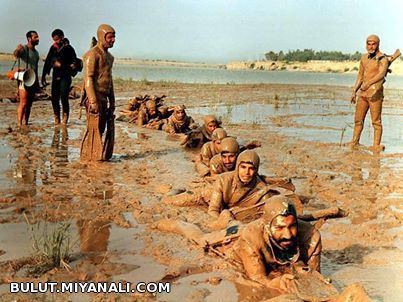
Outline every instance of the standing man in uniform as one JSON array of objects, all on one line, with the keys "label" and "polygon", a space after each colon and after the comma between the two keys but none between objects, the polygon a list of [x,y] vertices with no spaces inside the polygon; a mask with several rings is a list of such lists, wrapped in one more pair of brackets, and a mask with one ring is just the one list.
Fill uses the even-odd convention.
[{"label": "standing man in uniform", "polygon": [[55,29],[51,35],[54,42],[50,48],[44,64],[41,81],[43,86],[47,86],[46,75],[50,75],[50,71],[53,67],[51,97],[54,116],[54,122],[56,125],[60,124],[60,100],[61,100],[63,111],[63,124],[67,124],[69,116],[69,95],[72,79],[72,72],[77,58],[73,47],[68,43],[65,42],[64,33],[61,29]]},{"label": "standing man in uniform", "polygon": [[18,126],[21,127],[24,121],[24,125],[28,125],[29,118],[33,101],[36,93],[39,87],[38,80],[38,71],[39,53],[35,48],[39,43],[39,37],[36,31],[31,30],[26,33],[27,43],[24,47],[21,43],[18,45],[14,52],[14,55],[17,59],[22,61],[22,65],[21,68],[28,68],[32,69],[35,73],[36,79],[35,83],[30,87],[25,86],[23,82],[19,83],[18,92],[20,102],[18,107],[17,114],[17,118]]},{"label": "standing man in uniform", "polygon": [[[380,40],[377,35],[369,35],[366,41],[366,48],[368,53],[363,55],[361,58],[357,79],[351,97],[351,103],[356,104],[356,108],[354,122],[355,124],[353,138],[351,144],[353,148],[359,145],[360,136],[363,129],[365,117],[369,109],[370,111],[372,124],[374,129],[374,138],[372,147],[374,151],[380,151],[384,148],[381,144],[382,130],[382,125],[381,118],[383,98],[383,85],[388,69],[389,61],[386,55],[379,51]],[[358,100],[356,100],[358,91],[360,92]]]},{"label": "standing man in uniform", "polygon": [[[115,40],[115,31],[110,25],[102,24],[98,27],[97,33],[98,43],[84,55],[84,66],[85,70],[84,77],[84,97],[87,114],[87,130],[82,142],[81,155],[81,159],[98,160],[107,160],[111,158],[113,150],[114,138],[113,125],[115,106],[115,99],[112,75],[112,69],[114,58],[109,52],[108,49],[113,47]],[[101,137],[105,130],[108,123],[108,130],[102,146]],[[113,137],[108,138],[108,132],[113,133]],[[93,121],[97,124],[94,128]],[[105,154],[105,150],[109,150],[107,154]]]}]

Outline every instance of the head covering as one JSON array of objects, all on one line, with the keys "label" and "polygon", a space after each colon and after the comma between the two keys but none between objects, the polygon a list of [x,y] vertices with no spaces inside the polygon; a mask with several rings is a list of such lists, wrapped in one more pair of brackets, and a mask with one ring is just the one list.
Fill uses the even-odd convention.
[{"label": "head covering", "polygon": [[[185,124],[187,119],[186,112],[185,113],[186,106],[184,105],[177,105],[173,108],[174,110],[174,111],[170,118],[171,118],[174,123],[179,127],[181,127]],[[176,114],[180,111],[184,111],[185,114],[184,115],[181,119],[178,118],[178,114]]]},{"label": "head covering", "polygon": [[[239,145],[236,139],[232,137],[225,137],[221,142],[221,153],[233,153],[237,154],[239,151]],[[217,128],[215,131],[219,129],[221,129],[222,128]]]},{"label": "head covering", "polygon": [[148,100],[145,105],[146,105],[146,108],[149,109],[153,109],[155,110],[157,106],[156,107],[156,103],[155,100],[151,99],[152,100]]},{"label": "head covering", "polygon": [[378,43],[379,45],[380,41],[380,40],[379,36],[378,36],[374,34],[368,36],[366,41],[369,42],[367,41],[372,41]]},{"label": "head covering", "polygon": [[242,152],[241,152],[238,157],[237,159],[236,166],[236,171],[238,171],[239,165],[242,163],[247,163],[251,164],[255,167],[256,171],[256,175],[258,171],[260,162],[260,159],[258,155],[255,151],[251,150],[246,150]]},{"label": "head covering", "polygon": [[110,33],[115,33],[115,30],[109,25],[105,24],[101,24],[98,28],[97,33],[98,42],[101,46],[105,46],[106,45],[106,41],[105,39],[107,34]]},{"label": "head covering", "polygon": [[271,225],[273,219],[280,215],[285,216],[291,215],[297,218],[296,208],[295,208],[294,204],[290,198],[286,196],[282,195],[276,195],[269,198],[263,207],[263,212],[262,219],[266,225]]},{"label": "head covering", "polygon": [[224,129],[220,128],[216,128],[213,132],[212,134],[212,138],[213,142],[215,140],[222,140],[227,137],[227,133]]},{"label": "head covering", "polygon": [[212,122],[216,122],[218,126],[218,121],[216,117],[213,115],[208,115],[204,117],[204,125],[207,127],[208,124]]}]

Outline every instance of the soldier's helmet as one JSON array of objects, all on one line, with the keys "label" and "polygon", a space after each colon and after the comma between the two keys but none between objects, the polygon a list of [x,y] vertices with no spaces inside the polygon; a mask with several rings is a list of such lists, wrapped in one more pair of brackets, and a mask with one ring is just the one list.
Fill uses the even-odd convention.
[{"label": "soldier's helmet", "polygon": [[98,43],[101,43],[99,44],[103,45],[106,43],[105,39],[107,34],[110,33],[115,33],[115,32],[114,28],[109,25],[105,24],[101,24],[98,28],[97,33]]},{"label": "soldier's helmet", "polygon": [[[239,151],[239,145],[236,139],[232,137],[225,137],[225,138],[221,140],[221,153],[233,153],[237,154]],[[214,131],[221,129],[222,128],[218,128]],[[213,133],[214,135],[214,132]]]},{"label": "soldier's helmet", "polygon": [[258,155],[255,151],[251,150],[246,150],[242,152],[241,152],[238,157],[237,159],[236,166],[236,171],[238,171],[239,165],[242,163],[247,163],[251,164],[255,167],[256,171],[256,173],[258,172],[260,161],[260,159]]},{"label": "soldier's helmet", "polygon": [[227,133],[224,129],[220,128],[216,128],[213,132],[211,137],[213,141],[216,140],[222,140],[227,137]]},{"label": "soldier's helmet", "polygon": [[261,217],[265,225],[269,225],[270,226],[274,218],[278,216],[287,216],[291,215],[297,218],[297,214],[295,206],[293,202],[289,197],[282,195],[274,195],[276,196],[269,197],[266,201],[263,207],[263,213]]}]

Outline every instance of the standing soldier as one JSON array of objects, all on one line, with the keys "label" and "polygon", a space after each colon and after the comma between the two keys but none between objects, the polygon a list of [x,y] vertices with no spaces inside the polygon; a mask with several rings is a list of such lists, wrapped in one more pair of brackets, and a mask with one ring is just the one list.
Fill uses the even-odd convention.
[{"label": "standing soldier", "polygon": [[23,64],[22,68],[31,69],[35,72],[36,79],[34,84],[32,86],[28,87],[22,82],[19,83],[18,92],[20,102],[18,107],[17,114],[17,118],[18,126],[21,127],[24,121],[24,125],[28,125],[29,118],[33,101],[36,93],[39,87],[38,80],[38,70],[39,54],[35,47],[39,44],[39,37],[36,31],[31,30],[26,33],[27,43],[24,47],[21,43],[18,45],[14,52],[14,56],[19,60],[21,60]]},{"label": "standing soldier", "polygon": [[379,48],[380,40],[377,35],[370,35],[366,41],[366,47],[368,54],[364,54],[361,58],[357,79],[352,93],[351,100],[352,105],[356,103],[356,95],[359,90],[360,92],[356,107],[354,122],[355,124],[353,138],[351,144],[352,148],[358,146],[366,115],[369,109],[374,130],[373,151],[381,151],[384,147],[380,145],[382,134],[382,125],[381,118],[383,98],[383,85],[388,69],[389,61],[386,55],[380,52]]},{"label": "standing soldier", "polygon": [[50,48],[44,64],[41,83],[42,82],[43,87],[47,85],[46,76],[50,74],[50,70],[53,69],[51,94],[52,96],[52,105],[54,113],[54,122],[56,125],[60,124],[60,100],[61,100],[63,111],[63,124],[67,124],[69,116],[69,96],[72,80],[72,74],[77,58],[74,48],[65,40],[64,33],[61,29],[55,29],[51,35],[54,42]]},{"label": "standing soldier", "polygon": [[[114,123],[115,99],[112,76],[112,69],[114,58],[107,50],[112,48],[115,42],[115,31],[110,25],[102,24],[98,27],[97,33],[98,43],[84,55],[84,64],[85,68],[84,79],[84,94],[87,116],[87,130],[82,141],[81,152],[81,159],[88,160],[107,160],[111,158],[113,152],[114,138]],[[103,145],[101,137],[107,125],[107,130]]]}]

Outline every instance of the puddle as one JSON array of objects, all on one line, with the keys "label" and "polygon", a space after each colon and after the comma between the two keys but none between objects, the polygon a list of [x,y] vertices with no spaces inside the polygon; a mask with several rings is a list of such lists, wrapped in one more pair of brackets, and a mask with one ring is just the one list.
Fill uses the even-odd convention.
[{"label": "puddle", "polygon": [[179,301],[206,301],[204,302],[226,301],[230,302],[234,301],[238,301],[238,294],[234,283],[224,280],[215,285],[212,284],[208,281],[214,278],[223,278],[221,274],[216,272],[212,272],[208,273],[204,273],[187,276],[176,281],[175,283],[171,284],[171,293],[164,293],[157,295],[158,301],[174,302]]},{"label": "puddle", "polygon": [[[96,254],[104,254],[106,251],[111,254],[118,255],[129,253],[138,252],[143,249],[144,245],[143,241],[135,240],[135,235],[143,232],[144,228],[142,225],[138,225],[130,213],[125,213],[124,216],[133,227],[127,228],[122,228],[113,223],[103,220],[78,220],[72,222],[69,230],[70,234],[71,242],[75,244],[73,252],[79,251],[97,256]],[[12,260],[33,255],[31,235],[31,232],[26,223],[11,223],[9,224],[0,224],[0,247],[5,253],[0,256],[0,261]],[[57,223],[47,223],[48,230],[52,230],[56,227]],[[34,230],[37,234],[41,234],[42,228],[37,228],[34,224]]]},{"label": "puddle", "polygon": [[[315,141],[338,144],[347,142],[351,139],[353,128],[354,107],[352,107],[344,101],[323,100],[319,101],[312,100],[312,102],[300,101],[302,102],[287,102],[281,101],[277,104],[268,104],[250,103],[238,105],[221,105],[190,108],[188,110],[189,114],[205,115],[214,112],[224,120],[225,122],[235,124],[245,123],[267,125],[274,127],[281,134],[292,137],[309,141]],[[383,119],[384,131],[382,142],[386,146],[385,153],[398,153],[403,152],[403,128],[395,126],[403,124],[402,108],[384,108],[385,115]],[[364,129],[362,136],[361,143],[365,145],[372,145],[373,137],[373,131],[368,114]],[[286,127],[279,126],[276,122],[272,123],[271,119],[275,117],[289,118],[290,121],[300,125],[300,127],[292,126]]]}]

